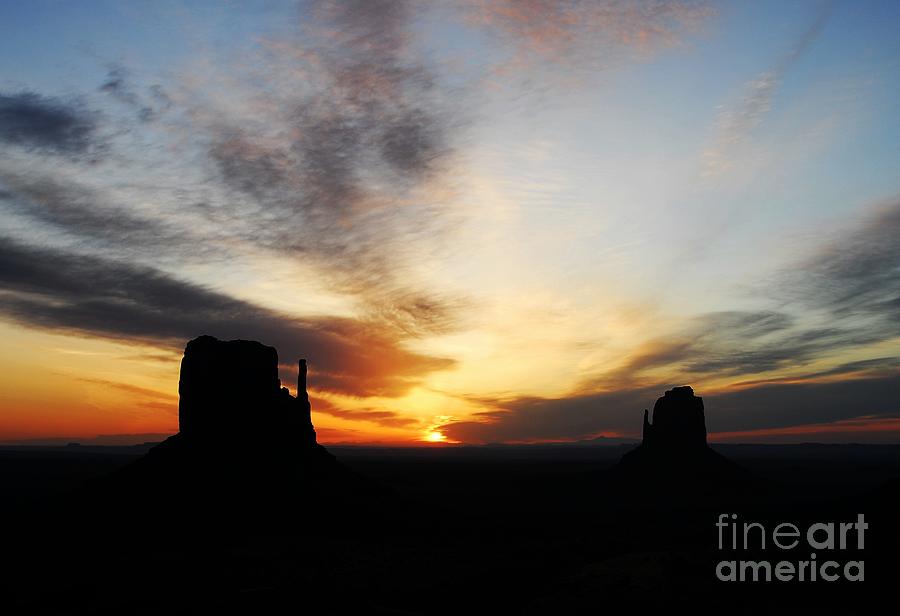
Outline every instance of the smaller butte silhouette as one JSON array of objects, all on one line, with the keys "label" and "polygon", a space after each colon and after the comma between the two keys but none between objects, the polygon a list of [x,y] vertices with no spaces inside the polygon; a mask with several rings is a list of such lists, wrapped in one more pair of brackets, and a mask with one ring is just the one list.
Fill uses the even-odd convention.
[{"label": "smaller butte silhouette", "polygon": [[307,367],[305,359],[299,359],[298,394],[295,398],[281,383],[278,374],[279,361],[276,349],[254,341],[240,340],[222,341],[210,336],[201,336],[186,343],[179,381],[179,432],[153,448],[143,457],[114,474],[101,488],[104,496],[187,509],[194,511],[215,510],[215,517],[298,516],[353,505],[370,505],[377,488],[339,463],[316,439],[307,389]]},{"label": "smaller butte silhouette", "polygon": [[695,396],[691,386],[674,387],[657,400],[653,409],[652,424],[648,409],[644,411],[642,444],[622,457],[616,468],[617,473],[629,488],[650,495],[668,495],[680,493],[714,492],[733,487],[733,482],[743,480],[744,472],[740,467],[710,448],[708,444],[703,401],[701,397]]}]

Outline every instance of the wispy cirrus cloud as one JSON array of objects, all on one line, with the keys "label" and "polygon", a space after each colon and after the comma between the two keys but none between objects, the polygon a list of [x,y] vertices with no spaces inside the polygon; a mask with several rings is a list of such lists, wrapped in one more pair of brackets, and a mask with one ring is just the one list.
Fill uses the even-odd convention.
[{"label": "wispy cirrus cloud", "polygon": [[722,109],[718,115],[716,131],[713,143],[703,154],[704,175],[713,176],[727,171],[732,165],[735,152],[750,136],[771,110],[778,90],[790,70],[803,56],[813,44],[827,23],[831,10],[831,3],[823,3],[809,26],[800,36],[786,53],[780,57],[772,67],[745,83],[741,97],[735,105]]},{"label": "wispy cirrus cloud", "polygon": [[645,53],[683,41],[685,34],[696,30],[712,12],[707,2],[689,0],[672,2],[601,0],[502,0],[487,2],[462,0],[470,23],[485,28],[513,50],[512,57],[505,66],[507,70],[520,70],[544,66],[590,68],[605,65],[626,51]]},{"label": "wispy cirrus cloud", "polygon": [[158,119],[160,115],[172,107],[173,102],[164,89],[160,84],[153,84],[144,92],[140,91],[133,85],[129,71],[123,65],[115,64],[110,67],[106,79],[99,88],[100,91],[107,94],[117,101],[135,111],[138,119],[142,122],[148,122]]}]

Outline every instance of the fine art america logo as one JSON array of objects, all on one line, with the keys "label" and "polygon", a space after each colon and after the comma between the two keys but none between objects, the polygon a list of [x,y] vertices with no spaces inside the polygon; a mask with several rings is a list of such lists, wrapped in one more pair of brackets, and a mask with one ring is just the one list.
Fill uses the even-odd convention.
[{"label": "fine art america logo", "polygon": [[864,581],[864,561],[841,558],[846,550],[863,550],[865,545],[865,531],[868,527],[863,514],[858,514],[856,522],[817,522],[803,528],[788,522],[780,523],[769,529],[759,522],[738,522],[738,514],[720,514],[716,525],[718,532],[718,549],[733,551],[764,551],[767,555],[772,553],[773,548],[794,553],[806,551],[799,547],[804,540],[810,554],[802,560],[721,560],[716,567],[716,576],[721,581],[761,581],[834,582],[839,580]]}]

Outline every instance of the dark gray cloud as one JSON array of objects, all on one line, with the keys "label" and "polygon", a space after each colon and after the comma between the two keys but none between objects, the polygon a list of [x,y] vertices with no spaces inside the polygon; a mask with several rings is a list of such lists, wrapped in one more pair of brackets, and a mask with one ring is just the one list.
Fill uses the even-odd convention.
[{"label": "dark gray cloud", "polygon": [[886,335],[898,335],[900,329],[900,265],[900,200],[883,207],[860,226],[833,240],[799,267],[797,271],[786,275],[779,290],[781,296],[807,307],[820,307],[826,310],[835,318],[846,320],[854,319],[861,323],[869,321],[883,330]]},{"label": "dark gray cloud", "polygon": [[[307,3],[309,26],[302,33],[310,42],[290,41],[290,51],[301,55],[306,81],[283,100],[267,99],[272,115],[266,121],[278,123],[287,138],[272,140],[246,130],[240,121],[230,127],[227,117],[213,127],[212,158],[222,167],[224,180],[239,190],[288,208],[303,216],[304,223],[324,227],[340,217],[350,217],[379,190],[377,185],[388,180],[394,184],[387,194],[398,195],[407,184],[421,182],[438,164],[440,157],[449,151],[450,106],[442,106],[442,93],[431,70],[411,51],[410,22],[415,12],[415,3],[404,1],[335,2],[320,0]],[[282,73],[253,75],[258,79],[289,80]],[[290,190],[288,199],[279,191]]]},{"label": "dark gray cloud", "polygon": [[0,312],[4,317],[34,327],[83,333],[128,342],[142,342],[169,347],[180,347],[189,339],[204,333],[223,338],[253,338],[277,347],[290,366],[294,357],[309,357],[317,387],[349,395],[400,395],[422,379],[425,374],[451,366],[453,361],[412,353],[401,348],[389,332],[372,323],[338,318],[297,319],[242,301],[200,286],[175,279],[158,270],[104,259],[24,245],[4,237],[0,241]]},{"label": "dark gray cloud", "polygon": [[882,333],[847,327],[806,328],[799,326],[795,318],[785,312],[765,311],[728,311],[709,313],[695,317],[676,335],[651,341],[630,356],[616,369],[583,379],[575,391],[584,392],[621,387],[632,387],[655,377],[646,375],[654,370],[664,369],[689,381],[707,377],[744,376],[803,366],[831,352],[871,343],[882,339]]},{"label": "dark gray cloud", "polygon": [[129,209],[107,203],[103,194],[71,180],[59,180],[46,175],[17,173],[0,167],[0,187],[4,188],[0,198],[3,202],[0,207],[46,226],[51,226],[62,232],[109,247],[127,247],[131,250],[166,247],[171,249],[184,243],[184,234],[162,220],[149,218],[132,213]]},{"label": "dark gray cloud", "polygon": [[880,357],[844,363],[829,369],[819,372],[817,376],[832,376],[850,374],[862,372],[875,373],[893,372],[900,368],[900,357]]},{"label": "dark gray cloud", "polygon": [[442,426],[441,430],[448,438],[468,443],[512,442],[540,440],[577,440],[595,437],[602,433],[635,434],[639,429],[643,409],[649,407],[661,393],[660,386],[646,388],[624,389],[618,391],[556,399],[531,397],[495,402],[494,408],[477,415],[473,420],[453,422]]},{"label": "dark gray cloud", "polygon": [[170,108],[173,103],[161,85],[155,84],[146,89],[146,92],[139,91],[132,82],[132,77],[130,73],[123,65],[112,65],[109,70],[106,79],[99,89],[124,105],[133,109],[138,119],[142,122],[148,122],[158,119],[160,115]]},{"label": "dark gray cloud", "polygon": [[830,368],[798,374],[768,377],[757,379],[749,379],[733,383],[733,388],[744,389],[756,386],[794,383],[809,381],[818,381],[832,377],[841,376],[879,378],[895,374],[900,367],[900,357],[880,357],[868,359],[846,362]]},{"label": "dark gray cloud", "polygon": [[760,297],[768,297],[782,305],[781,310],[715,312],[697,316],[675,335],[652,342],[626,360],[617,370],[586,378],[577,389],[581,392],[640,382],[643,373],[656,368],[670,368],[686,379],[697,379],[705,375],[726,376],[744,376],[791,368],[799,368],[829,355],[893,339],[900,335],[900,244],[900,201],[881,208],[862,223],[845,230],[795,267],[757,289]]},{"label": "dark gray cloud", "polygon": [[900,388],[900,375],[896,371],[891,374],[865,378],[856,378],[838,381],[786,383],[766,385],[709,396],[707,404],[709,408],[707,424],[710,430],[724,432],[799,426],[817,423],[826,423],[863,417],[895,417],[900,410],[900,398],[896,395]]},{"label": "dark gray cloud", "polygon": [[822,328],[804,329],[796,326],[796,320],[788,314],[770,311],[734,311],[703,315],[695,319],[694,326],[688,329],[689,343],[682,359],[684,368],[688,373],[731,375],[754,374],[803,364],[827,351],[847,346],[851,332],[836,328]]},{"label": "dark gray cloud", "polygon": [[900,335],[900,238],[900,201],[881,208],[861,224],[846,230],[761,292],[784,304],[784,308],[827,324],[823,326],[804,326],[800,320],[784,316],[780,326],[767,330],[758,328],[760,316],[749,313],[737,317],[746,323],[723,323],[721,319],[705,317],[701,332],[691,339],[692,352],[686,363],[689,370],[699,373],[721,371],[727,374],[750,374],[791,366],[801,366],[828,354],[893,339]]},{"label": "dark gray cloud", "polygon": [[[695,387],[696,393],[704,398],[708,430],[713,433],[782,428],[870,417],[893,417],[900,413],[900,374],[894,373],[832,382],[776,383],[710,395]],[[478,416],[477,420],[451,423],[442,427],[442,431],[450,438],[467,442],[491,442],[545,440],[580,440],[604,433],[639,436],[643,409],[652,407],[655,401],[672,384],[658,384],[654,386],[556,399],[526,398],[498,403],[498,408]]]},{"label": "dark gray cloud", "polygon": [[122,102],[134,106],[140,106],[138,97],[127,82],[127,72],[122,66],[113,66],[108,71],[106,81],[99,87],[100,91],[105,92]]},{"label": "dark gray cloud", "polygon": [[96,149],[96,116],[78,103],[41,95],[33,92],[25,91],[11,94],[0,94],[0,142],[42,152],[71,155],[82,154]]},{"label": "dark gray cloud", "polygon": [[726,338],[735,341],[758,338],[772,333],[785,331],[794,325],[795,319],[788,314],[769,310],[761,311],[724,311],[707,313],[696,319],[697,323],[698,337],[709,337],[715,334],[719,339]]},{"label": "dark gray cloud", "polygon": [[730,332],[724,332],[711,328],[691,343],[682,358],[683,366],[687,373],[696,374],[740,375],[755,374],[786,368],[802,366],[829,353],[878,341],[882,336],[877,333],[852,328],[827,327],[823,328],[794,328],[779,335],[766,338],[748,336],[744,338],[736,337]]},{"label": "dark gray cloud", "polygon": [[655,377],[644,374],[653,369],[665,369],[667,374],[676,374],[685,380],[696,380],[707,375],[744,377],[772,371],[801,368],[817,360],[826,359],[900,336],[900,272],[900,249],[895,238],[900,234],[900,202],[894,201],[880,207],[864,219],[829,234],[823,230],[820,247],[782,272],[751,286],[754,298],[777,306],[776,310],[719,312],[699,315],[669,336],[652,341],[626,359],[617,371],[588,376],[576,390],[581,393],[642,382]]}]

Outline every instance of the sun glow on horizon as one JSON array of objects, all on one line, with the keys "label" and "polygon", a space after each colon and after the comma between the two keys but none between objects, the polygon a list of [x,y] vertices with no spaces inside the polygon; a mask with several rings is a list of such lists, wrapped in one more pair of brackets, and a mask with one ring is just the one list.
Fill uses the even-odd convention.
[{"label": "sun glow on horizon", "polygon": [[441,432],[437,430],[431,430],[426,433],[423,439],[425,442],[434,443],[440,443],[447,442],[447,437]]}]

